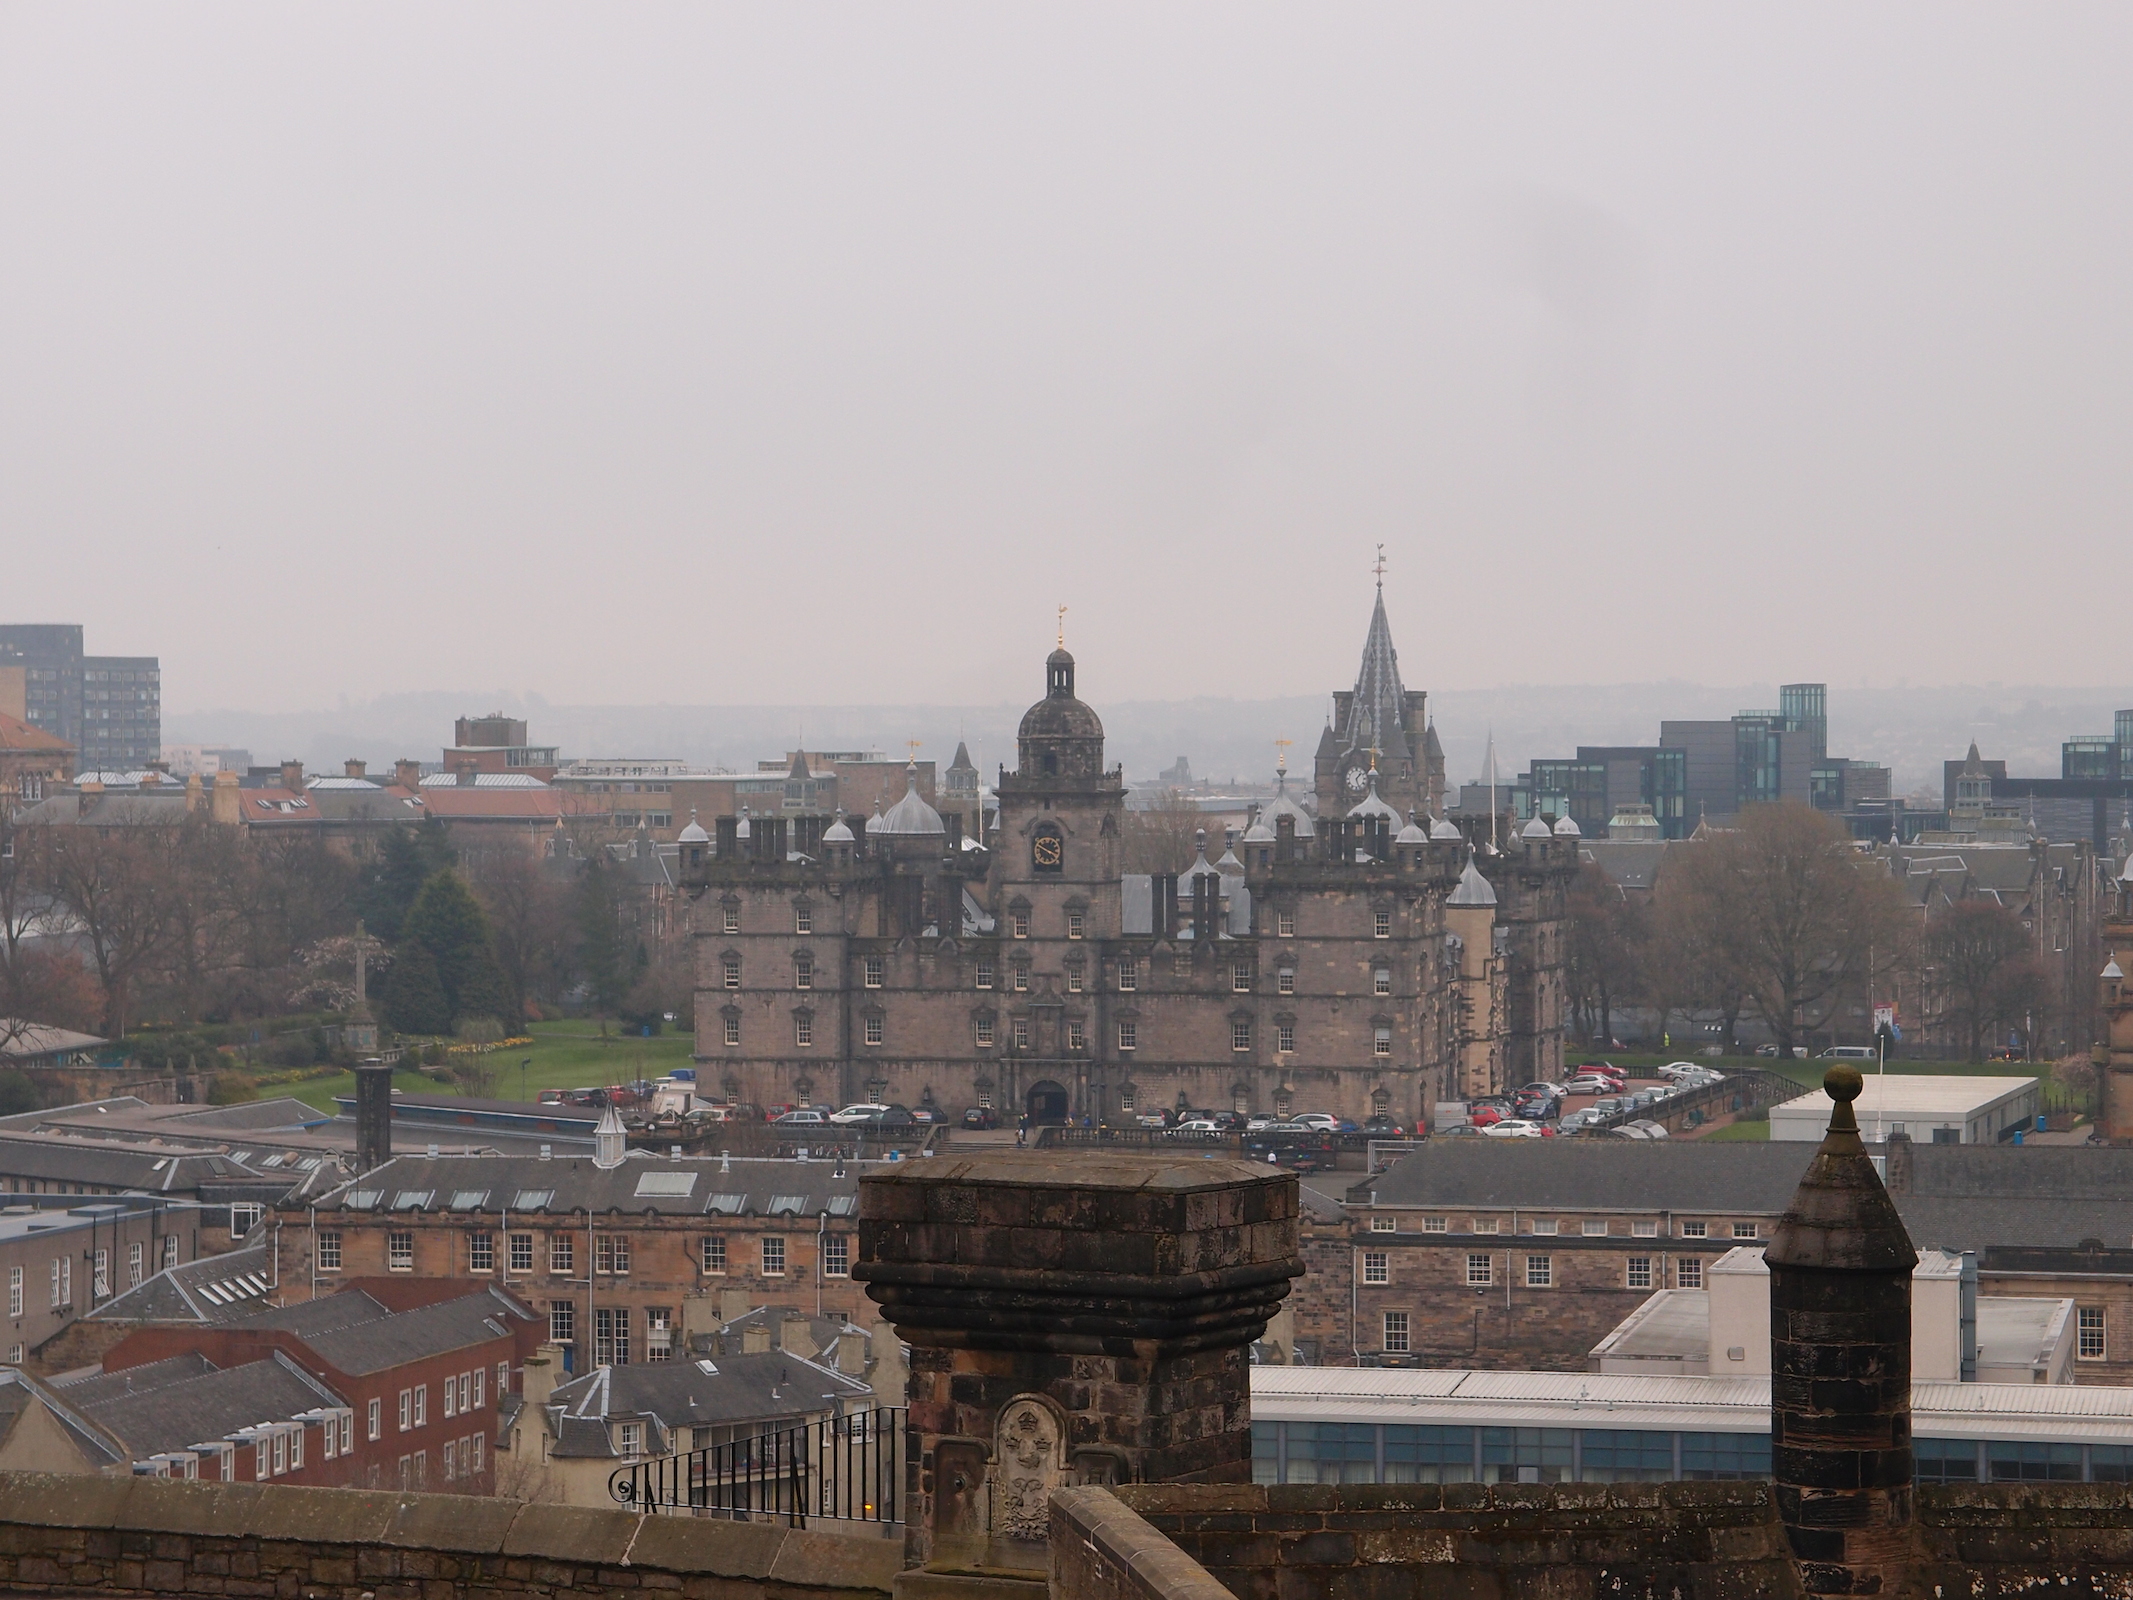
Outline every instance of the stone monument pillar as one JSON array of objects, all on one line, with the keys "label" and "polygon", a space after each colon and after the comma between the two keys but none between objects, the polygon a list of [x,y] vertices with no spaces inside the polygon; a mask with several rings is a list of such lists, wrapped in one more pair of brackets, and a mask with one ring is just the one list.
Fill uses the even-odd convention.
[{"label": "stone monument pillar", "polygon": [[1914,1467],[1911,1427],[1911,1285],[1917,1254],[1858,1134],[1853,1104],[1863,1085],[1855,1067],[1831,1067],[1823,1085],[1835,1105],[1826,1135],[1765,1252],[1771,1284],[1773,1474],[1781,1517],[1807,1592],[1816,1595],[1892,1595],[1911,1556]]},{"label": "stone monument pillar", "polygon": [[1300,1274],[1297,1180],[1270,1167],[1176,1155],[1077,1151],[1052,1155],[1010,1153],[904,1163],[861,1178],[858,1277],[910,1348],[906,1563],[929,1575],[906,1588],[956,1590],[959,1574],[985,1573],[984,1584],[1044,1581],[1049,1492],[1070,1482],[1245,1482],[1251,1473],[1248,1350]]}]

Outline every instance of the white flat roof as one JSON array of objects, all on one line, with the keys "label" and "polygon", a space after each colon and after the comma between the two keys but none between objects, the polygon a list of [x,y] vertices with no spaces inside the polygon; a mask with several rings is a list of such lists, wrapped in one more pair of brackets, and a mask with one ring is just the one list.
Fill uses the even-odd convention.
[{"label": "white flat roof", "polygon": [[[1433,1425],[1528,1426],[1740,1432],[1768,1431],[1770,1382],[1767,1378],[1260,1366],[1249,1369],[1255,1421],[1343,1421]],[[1913,1385],[1913,1434],[1920,1437],[2050,1439],[2133,1444],[2133,1388],[2116,1386],[1918,1382]]]},{"label": "white flat roof", "polygon": [[[1863,1124],[1877,1111],[1893,1117],[1907,1113],[1922,1116],[1968,1116],[2037,1085],[2035,1077],[1880,1074],[1869,1070],[1864,1073],[1864,1088],[1853,1109]],[[1834,1105],[1824,1090],[1817,1088],[1798,1098],[1771,1107],[1772,1114],[1813,1115],[1825,1123]]]}]

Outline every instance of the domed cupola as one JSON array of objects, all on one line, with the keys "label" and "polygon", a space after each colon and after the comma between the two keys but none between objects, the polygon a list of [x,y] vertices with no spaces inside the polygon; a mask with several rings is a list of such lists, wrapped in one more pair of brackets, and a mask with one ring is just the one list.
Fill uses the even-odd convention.
[{"label": "domed cupola", "polygon": [[1025,780],[1064,780],[1088,782],[1103,777],[1103,727],[1095,711],[1075,696],[1075,658],[1061,646],[1047,658],[1047,696],[1029,708],[1022,719],[1018,732],[1019,777]]},{"label": "domed cupola", "polygon": [[946,831],[940,814],[922,798],[918,791],[918,772],[914,761],[907,766],[905,794],[870,826],[869,835],[908,837],[944,836]]},{"label": "domed cupola", "polygon": [[1376,773],[1372,771],[1369,778],[1369,784],[1366,796],[1349,809],[1347,816],[1352,819],[1365,818],[1375,819],[1390,825],[1397,825],[1400,820],[1398,812],[1377,793]]}]

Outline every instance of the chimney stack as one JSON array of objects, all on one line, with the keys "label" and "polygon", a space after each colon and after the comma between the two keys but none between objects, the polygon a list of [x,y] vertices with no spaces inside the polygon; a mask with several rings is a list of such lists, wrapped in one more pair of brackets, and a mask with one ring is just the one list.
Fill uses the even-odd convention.
[{"label": "chimney stack", "polygon": [[286,789],[300,793],[304,787],[304,769],[301,761],[284,759],[281,764],[281,786]]},{"label": "chimney stack", "polygon": [[421,776],[420,763],[414,759],[400,758],[394,764],[394,784],[412,790],[419,789]]},{"label": "chimney stack", "polygon": [[367,763],[359,759],[350,758],[344,761],[344,775],[349,778],[362,779],[366,777]]},{"label": "chimney stack", "polygon": [[1855,1067],[1831,1067],[1823,1084],[1834,1105],[1827,1133],[1764,1254],[1771,1280],[1772,1466],[1780,1515],[1808,1595],[1893,1595],[1911,1556],[1915,1457],[1911,1435],[1912,1275],[1919,1258],[1861,1140],[1853,1107],[1864,1083]]},{"label": "chimney stack", "polygon": [[355,1069],[357,1107],[356,1111],[357,1165],[359,1175],[374,1170],[391,1158],[391,1097],[392,1068],[385,1066],[360,1066]]}]

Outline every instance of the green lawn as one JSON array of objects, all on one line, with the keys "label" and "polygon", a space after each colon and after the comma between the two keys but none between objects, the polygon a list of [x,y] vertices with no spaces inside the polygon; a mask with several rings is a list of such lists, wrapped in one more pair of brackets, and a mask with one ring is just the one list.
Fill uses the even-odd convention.
[{"label": "green lawn", "polygon": [[1767,1119],[1752,1121],[1737,1121],[1729,1123],[1697,1137],[1706,1142],[1768,1142],[1770,1135],[1770,1125]]},{"label": "green lawn", "polygon": [[[499,1050],[494,1058],[505,1064],[494,1093],[501,1099],[532,1099],[543,1089],[604,1085],[658,1077],[692,1063],[693,1034],[666,1032],[655,1038],[625,1037],[613,1028],[603,1040],[597,1024],[583,1021],[533,1024],[534,1045]],[[260,1091],[262,1096],[292,1095],[326,1112],[335,1111],[334,1096],[354,1093],[353,1073],[341,1073],[292,1085],[266,1085]],[[396,1072],[393,1086],[410,1093],[450,1093],[452,1089],[416,1071]],[[522,1073],[520,1062],[532,1063]]]}]

